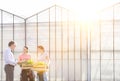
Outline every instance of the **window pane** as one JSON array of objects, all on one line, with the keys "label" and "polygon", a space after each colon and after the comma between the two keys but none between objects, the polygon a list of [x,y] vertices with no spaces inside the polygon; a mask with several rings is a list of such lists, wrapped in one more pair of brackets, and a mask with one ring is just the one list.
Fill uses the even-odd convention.
[{"label": "window pane", "polygon": [[115,21],[114,32],[114,48],[115,50],[119,50],[120,48],[120,29],[119,25],[120,27],[120,22],[119,21]]},{"label": "window pane", "polygon": [[118,81],[120,79],[119,75],[120,75],[119,65],[120,67],[120,52],[116,52],[114,53],[115,55],[115,80]]},{"label": "window pane", "polygon": [[[110,9],[107,9],[102,12],[101,13],[101,20],[112,20],[113,18],[113,8],[108,8]],[[109,15],[108,16],[108,14],[109,14]]]},{"label": "window pane", "polygon": [[[9,43],[12,39],[13,41],[13,15],[9,14],[5,12],[3,12],[3,52],[8,46],[8,41]],[[3,63],[3,67],[2,70],[3,68],[2,73],[2,80],[5,80],[5,74],[4,69],[4,65]]]},{"label": "window pane", "polygon": [[92,25],[90,29],[91,29],[91,41],[90,39],[91,43],[91,50],[99,50],[100,48],[100,30],[99,23],[98,22],[94,22],[96,23]]},{"label": "window pane", "polygon": [[91,60],[91,81],[100,81],[100,60]]},{"label": "window pane", "polygon": [[[19,18],[15,16],[14,19],[14,39],[17,43],[17,48],[16,46],[15,52],[18,54],[22,52],[23,48],[24,45],[25,47],[25,26],[24,28],[25,24],[24,26],[24,20]],[[18,34],[18,32],[19,32],[19,33]],[[20,40],[21,40],[21,41],[20,42]],[[29,48],[29,47],[28,46],[28,48]]]},{"label": "window pane", "polygon": [[33,17],[32,17],[25,22],[27,22],[26,29],[26,39],[27,37],[26,43],[29,48],[29,52],[31,53],[33,54],[31,54],[33,59],[35,60],[37,57],[36,58],[37,54],[37,27],[36,23],[37,17],[35,16]]},{"label": "window pane", "polygon": [[102,52],[101,55],[102,56],[101,59],[101,77],[102,81],[107,81],[105,80],[113,81],[113,53],[111,52]]},{"label": "window pane", "polygon": [[101,63],[101,77],[102,81],[113,81],[113,60],[102,60]]},{"label": "window pane", "polygon": [[1,46],[1,42],[2,38],[1,33],[1,9],[0,11],[0,66],[1,64],[0,69],[0,80],[2,80],[2,57]]},{"label": "window pane", "polygon": [[114,8],[114,18],[117,20],[119,20],[120,18],[119,14],[120,16],[120,5],[115,5]]}]

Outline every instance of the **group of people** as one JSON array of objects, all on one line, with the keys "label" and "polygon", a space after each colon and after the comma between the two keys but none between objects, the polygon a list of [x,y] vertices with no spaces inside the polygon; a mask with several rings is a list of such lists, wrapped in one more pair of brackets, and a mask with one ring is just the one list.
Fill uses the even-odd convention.
[{"label": "group of people", "polygon": [[[8,44],[8,48],[4,51],[4,56],[5,66],[6,80],[7,81],[14,81],[14,68],[16,64],[17,66],[17,64],[31,59],[31,57],[29,53],[28,52],[28,47],[26,46],[24,46],[23,51],[20,55],[17,62],[17,60],[15,60],[13,53],[13,52],[16,47],[16,43],[14,41],[10,41]],[[34,72],[30,69],[21,69],[21,74],[20,81],[35,81],[35,77]],[[38,53],[38,59],[36,60],[44,62],[47,64],[49,64],[49,57],[47,53],[46,54],[45,50],[43,46],[39,46],[37,47]],[[47,77],[46,72],[37,72],[38,80],[39,81],[47,81]]]}]

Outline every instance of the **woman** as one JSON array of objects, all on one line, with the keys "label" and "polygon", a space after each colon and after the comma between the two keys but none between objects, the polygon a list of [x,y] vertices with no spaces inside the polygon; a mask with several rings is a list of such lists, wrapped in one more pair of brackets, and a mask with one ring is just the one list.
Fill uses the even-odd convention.
[{"label": "woman", "polygon": [[[39,46],[37,47],[38,51],[38,61],[43,62],[45,62],[48,66],[49,62],[49,57],[47,53],[46,54],[45,50],[43,46]],[[39,72],[37,73],[39,81],[47,81],[47,77],[46,72]]]},{"label": "woman", "polygon": [[[21,76],[20,80],[23,81],[34,81],[34,75],[32,70],[28,69],[22,69],[21,72]],[[26,46],[24,46],[23,52],[19,57],[19,63],[22,62],[24,62],[28,60],[31,60],[31,57],[28,53],[28,47]]]}]

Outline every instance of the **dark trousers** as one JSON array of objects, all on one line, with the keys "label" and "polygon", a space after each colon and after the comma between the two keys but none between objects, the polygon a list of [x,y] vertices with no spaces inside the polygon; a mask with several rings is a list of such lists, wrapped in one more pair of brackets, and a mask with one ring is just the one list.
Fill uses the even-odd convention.
[{"label": "dark trousers", "polygon": [[47,81],[47,77],[46,72],[38,72],[37,74],[38,78],[38,81]]},{"label": "dark trousers", "polygon": [[6,81],[14,81],[14,66],[7,64],[6,66],[5,64],[5,69],[6,77]]},{"label": "dark trousers", "polygon": [[21,76],[20,80],[23,81],[34,81],[35,79],[35,77],[33,71],[29,69],[23,69],[21,72]]}]

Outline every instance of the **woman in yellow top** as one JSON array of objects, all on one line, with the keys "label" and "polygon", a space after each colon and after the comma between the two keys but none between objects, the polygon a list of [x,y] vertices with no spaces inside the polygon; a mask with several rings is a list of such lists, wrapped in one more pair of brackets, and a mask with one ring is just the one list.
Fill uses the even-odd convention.
[{"label": "woman in yellow top", "polygon": [[[38,61],[46,63],[48,66],[49,64],[49,57],[47,53],[46,54],[45,50],[43,46],[39,46],[37,47],[38,51]],[[39,72],[37,73],[38,77],[38,81],[48,81],[47,78],[46,72]]]}]

